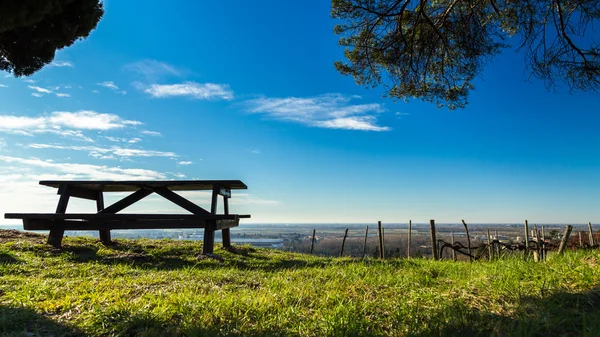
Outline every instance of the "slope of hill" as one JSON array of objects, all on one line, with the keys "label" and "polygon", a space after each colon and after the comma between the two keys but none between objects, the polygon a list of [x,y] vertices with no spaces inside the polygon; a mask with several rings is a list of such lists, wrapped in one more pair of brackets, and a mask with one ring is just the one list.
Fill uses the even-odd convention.
[{"label": "slope of hill", "polygon": [[444,336],[448,335],[517,336],[600,335],[600,251],[579,251],[551,257],[544,263],[525,262],[517,258],[491,262],[461,263],[417,259],[384,261],[310,257],[306,255],[243,247],[230,251],[216,249],[221,258],[200,256],[201,244],[197,242],[158,240],[119,240],[113,247],[105,247],[91,238],[66,238],[64,250],[56,250],[44,244],[44,237],[12,231],[1,231],[0,236],[0,333],[4,336],[115,335],[124,336],[233,335],[368,336]]}]

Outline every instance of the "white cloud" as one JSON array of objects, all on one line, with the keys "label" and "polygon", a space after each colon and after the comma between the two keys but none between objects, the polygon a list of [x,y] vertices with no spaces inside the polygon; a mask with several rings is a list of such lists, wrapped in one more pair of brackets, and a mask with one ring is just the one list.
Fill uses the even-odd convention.
[{"label": "white cloud", "polygon": [[50,67],[74,67],[73,63],[69,61],[54,61],[49,64]]},{"label": "white cloud", "polygon": [[187,96],[196,99],[201,99],[205,100],[214,99],[233,100],[233,92],[228,85],[209,83],[186,82],[181,84],[171,84],[167,85],[153,84],[149,87],[144,89],[144,92],[156,98],[178,97],[179,96],[183,97]]},{"label": "white cloud", "polygon": [[52,90],[45,88],[42,87],[29,85],[28,88],[29,88],[36,91],[40,93],[43,93],[47,94],[52,93]]},{"label": "white cloud", "polygon": [[71,97],[71,95],[66,93],[56,93],[56,96],[59,97]]},{"label": "white cloud", "polygon": [[166,157],[175,158],[179,156],[172,152],[155,151],[149,150],[124,148],[116,146],[105,148],[94,146],[68,146],[52,144],[44,144],[35,143],[27,145],[28,147],[38,149],[56,149],[80,151],[84,151],[89,152],[90,156],[99,158],[103,156],[134,157]]},{"label": "white cloud", "polygon": [[257,149],[253,149],[255,150],[250,151],[251,153],[256,154],[260,154],[260,151]]},{"label": "white cloud", "polygon": [[147,80],[152,81],[164,76],[172,75],[173,76],[177,76],[181,75],[182,71],[169,64],[165,63],[155,60],[142,60],[137,62],[131,63],[124,66],[124,69],[134,72],[146,78]]},{"label": "white cloud", "polygon": [[136,168],[127,169],[119,167],[111,167],[103,165],[80,164],[74,163],[63,163],[47,161],[36,158],[29,159],[0,155],[0,162],[11,164],[23,165],[29,167],[40,168],[62,174],[70,174],[74,179],[91,180],[147,180],[164,179],[166,175],[157,171],[142,169],[134,169]]},{"label": "white cloud", "polygon": [[0,88],[6,88],[9,86],[2,84],[0,84]]},{"label": "white cloud", "polygon": [[155,131],[142,130],[144,131],[141,131],[141,134],[152,136],[161,136],[163,135],[159,132]]},{"label": "white cloud", "polygon": [[121,129],[131,125],[138,125],[142,123],[138,121],[126,120],[114,114],[99,113],[94,111],[80,111],[76,112],[53,112],[49,114],[34,117],[6,115],[0,115],[0,132],[16,134],[30,135],[37,133],[51,133],[67,137],[78,138],[89,141],[93,141],[89,138],[84,136],[81,130],[96,130],[103,131],[117,129]]},{"label": "white cloud", "polygon": [[32,79],[24,79],[23,81],[27,83],[34,84],[32,83],[36,83],[36,81]]},{"label": "white cloud", "polygon": [[179,165],[190,165],[194,163],[191,161],[180,161],[176,163]]},{"label": "white cloud", "polygon": [[97,94],[101,93],[97,90],[92,90],[92,93]]},{"label": "white cloud", "polygon": [[186,178],[187,176],[185,174],[181,173],[174,173],[173,175],[178,178]]},{"label": "white cloud", "polygon": [[44,96],[42,94],[38,93],[32,93],[31,95],[35,97],[39,97],[37,98]]},{"label": "white cloud", "polygon": [[338,94],[328,94],[314,97],[302,98],[293,97],[283,98],[269,98],[265,97],[246,101],[245,103],[248,107],[248,111],[253,113],[265,115],[274,119],[295,122],[315,127],[324,128],[371,131],[389,131],[389,127],[377,125],[377,120],[375,115],[384,111],[383,107],[379,104],[351,104],[350,101],[355,97],[349,97]]},{"label": "white cloud", "polygon": [[123,95],[127,93],[125,90],[120,90],[118,86],[112,81],[104,81],[106,82],[96,83],[96,84],[103,87],[110,89],[117,93],[123,94]]},{"label": "white cloud", "polygon": [[131,144],[133,144],[141,141],[141,139],[136,137],[136,138],[129,139],[127,142]]}]

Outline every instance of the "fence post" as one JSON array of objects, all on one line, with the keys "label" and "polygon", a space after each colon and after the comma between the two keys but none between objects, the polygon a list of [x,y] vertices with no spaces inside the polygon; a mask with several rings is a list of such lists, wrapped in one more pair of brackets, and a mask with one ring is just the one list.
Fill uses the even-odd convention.
[{"label": "fence post", "polygon": [[559,248],[558,252],[559,256],[563,252],[567,245],[568,239],[573,228],[573,226],[569,225],[567,225],[565,229],[565,233],[563,235]]},{"label": "fence post", "polygon": [[498,232],[499,231],[495,230],[494,235],[495,241],[497,241],[496,245],[495,243],[496,250],[496,254],[497,258],[500,258],[501,252],[501,248],[500,241],[498,237]]},{"label": "fence post", "polygon": [[525,220],[524,224],[525,238],[525,245],[524,260],[527,260],[528,255],[529,251],[529,231],[528,220]]},{"label": "fence post", "polygon": [[594,246],[594,240],[592,226],[591,222],[588,222],[589,234],[589,242],[590,246]]},{"label": "fence post", "polygon": [[367,241],[369,226],[367,225],[366,229],[364,242],[363,249],[362,258],[364,259],[366,251]]},{"label": "fence post", "polygon": [[543,260],[545,261],[547,257],[546,244],[545,228],[542,224],[541,228],[542,236],[542,250]]},{"label": "fence post", "polygon": [[435,225],[435,221],[436,220],[432,219],[430,221],[430,231],[432,248],[433,258],[434,260],[438,260],[437,244],[436,235]]},{"label": "fence post", "polygon": [[380,258],[383,259],[384,259],[383,243],[382,228],[381,221],[378,221],[378,232],[379,244],[379,248]]},{"label": "fence post", "polygon": [[491,236],[489,228],[487,230],[488,248],[489,260],[491,261],[493,258],[493,250]]},{"label": "fence post", "polygon": [[343,256],[344,248],[348,232],[348,228],[346,228],[341,247],[340,256],[341,257]]},{"label": "fence post", "polygon": [[412,230],[412,220],[409,220],[408,228],[407,249],[407,258],[410,259],[411,238]]},{"label": "fence post", "polygon": [[471,263],[473,259],[472,257],[471,246],[471,242],[469,233],[467,224],[466,223],[463,218],[462,222],[465,228],[467,239],[468,247],[469,259]]},{"label": "fence post", "polygon": [[579,238],[579,247],[582,248],[583,248],[582,232],[580,231],[578,232]]},{"label": "fence post", "polygon": [[315,239],[316,229],[313,229],[313,232],[311,246],[310,253],[312,256],[313,252]]},{"label": "fence post", "polygon": [[382,240],[383,256],[384,256],[383,258],[385,259],[385,229],[382,225]]},{"label": "fence post", "polygon": [[452,257],[453,261],[457,261],[456,252],[454,249],[455,239],[454,231],[452,231],[451,234],[452,253]]},{"label": "fence post", "polygon": [[535,226],[536,242],[536,252],[535,261],[538,262],[542,261],[543,250],[541,248],[540,238],[540,234],[538,230],[537,229],[537,225]]}]

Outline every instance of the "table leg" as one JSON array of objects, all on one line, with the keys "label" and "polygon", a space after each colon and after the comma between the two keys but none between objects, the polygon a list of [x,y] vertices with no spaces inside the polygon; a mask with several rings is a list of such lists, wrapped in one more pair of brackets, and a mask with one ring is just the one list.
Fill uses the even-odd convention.
[{"label": "table leg", "polygon": [[203,250],[202,254],[206,255],[207,254],[212,254],[214,250],[214,234],[216,225],[217,224],[212,221],[206,221],[204,232],[204,237]]},{"label": "table leg", "polygon": [[[64,229],[62,226],[62,220],[57,220],[53,229],[50,230],[47,243],[55,247],[56,248],[60,248],[64,234]],[[70,193],[67,187],[61,186],[59,190],[60,196],[59,202],[55,213],[65,213],[67,208],[68,202],[70,197]]]},{"label": "table leg", "polygon": [[[229,228],[225,228],[227,229],[222,229],[222,243],[224,248],[228,248],[231,247],[230,230]],[[226,196],[223,196],[224,208],[224,214],[229,214],[228,199]]]},{"label": "table leg", "polygon": [[[110,229],[100,229],[99,232],[99,237],[101,242],[105,245],[109,245],[111,242],[111,238]],[[96,198],[97,211],[99,212],[103,210],[104,208],[103,192],[99,191]]]}]

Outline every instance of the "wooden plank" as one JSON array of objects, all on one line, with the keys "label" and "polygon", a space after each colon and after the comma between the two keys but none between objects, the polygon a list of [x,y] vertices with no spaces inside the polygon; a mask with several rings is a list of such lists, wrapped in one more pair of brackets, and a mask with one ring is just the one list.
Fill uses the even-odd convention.
[{"label": "wooden plank", "polygon": [[214,236],[216,224],[214,226],[210,226],[211,224],[212,223],[208,223],[204,230],[203,246],[203,250],[202,254],[206,255],[207,254],[212,254],[214,250]]},{"label": "wooden plank", "polygon": [[84,221],[66,220],[61,220],[57,221],[46,219],[24,219],[23,224],[25,230],[47,230],[58,227],[63,230],[88,230],[92,231],[105,229],[112,230],[160,229],[198,228],[208,228],[212,231],[235,227],[239,225],[239,219],[228,219],[200,221],[196,219],[192,220],[142,220],[138,221],[116,220],[88,220]]},{"label": "wooden plank", "polygon": [[185,198],[174,192],[165,187],[157,187],[153,188],[154,192],[158,194],[177,205],[190,212],[197,215],[200,214],[210,214],[209,212]]},{"label": "wooden plank", "polygon": [[103,209],[98,213],[116,213],[128,207],[141,200],[149,195],[153,193],[153,191],[149,189],[142,188],[133,193],[126,197]]},{"label": "wooden plank", "polygon": [[205,214],[198,215],[190,214],[144,214],[122,213],[117,214],[107,213],[68,213],[64,214],[58,213],[8,213],[4,216],[9,219],[38,219],[61,220],[71,220],[75,219],[84,220],[128,220],[132,221],[139,220],[199,220],[197,219],[204,220],[210,219],[215,220],[223,219],[248,218],[252,217],[250,215],[228,214]]},{"label": "wooden plank", "polygon": [[190,190],[212,190],[214,186],[219,186],[225,189],[247,189],[247,187],[241,180],[167,180],[161,181],[159,180],[145,181],[70,181],[50,180],[52,181],[39,181],[40,185],[58,188],[62,184],[81,188],[94,191],[115,192],[133,192],[145,186],[150,187],[164,187],[175,191]]},{"label": "wooden plank", "polygon": [[[97,198],[98,192],[96,191],[81,188],[72,186],[68,186],[70,187],[68,189],[71,197],[75,197],[90,200],[94,200],[94,202]],[[64,193],[65,188],[59,188],[57,192],[60,195]]]}]

